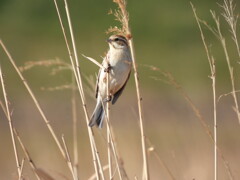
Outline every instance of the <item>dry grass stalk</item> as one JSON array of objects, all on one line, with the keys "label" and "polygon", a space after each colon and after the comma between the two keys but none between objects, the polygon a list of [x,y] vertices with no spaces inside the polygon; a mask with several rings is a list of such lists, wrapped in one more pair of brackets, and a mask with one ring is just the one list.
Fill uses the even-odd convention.
[{"label": "dry grass stalk", "polygon": [[[30,156],[30,155],[23,143],[19,135],[19,134],[15,128],[13,128],[14,135],[15,135],[25,155],[25,156],[27,159],[35,175],[38,180],[41,180],[37,173],[37,169],[35,165],[35,164]],[[0,100],[0,102],[1,106],[3,111],[4,111],[5,116],[7,117],[7,111],[6,109],[1,102]],[[22,170],[22,165],[21,168]]]},{"label": "dry grass stalk", "polygon": [[[89,179],[88,177],[88,180],[95,180],[97,178],[95,173],[91,175]],[[106,171],[108,168],[108,164],[104,166],[103,167],[103,171]]]},{"label": "dry grass stalk", "polygon": [[7,116],[6,108],[5,108],[3,103],[0,99],[0,105],[5,115]]},{"label": "dry grass stalk", "polygon": [[237,24],[239,16],[240,15],[235,15],[235,10],[236,6],[237,5],[233,4],[233,0],[224,0],[224,2],[221,6],[223,10],[222,16],[226,19],[225,20],[228,24],[230,28],[230,31],[232,35],[232,40],[234,41],[237,51],[239,59],[240,61],[240,51],[239,44],[237,36]]},{"label": "dry grass stalk", "polygon": [[[8,102],[9,103],[7,96],[6,90],[5,88],[3,76],[1,68],[1,64],[0,67],[0,79],[3,93],[5,104],[5,108],[4,108],[6,113],[9,124],[10,131],[12,143],[13,145],[14,154],[17,168],[19,180],[20,179],[22,178],[21,165],[20,165],[18,153],[16,143],[14,134],[13,129],[13,125],[10,112],[9,106]],[[1,45],[2,45],[2,41],[0,40]]]},{"label": "dry grass stalk", "polygon": [[[108,152],[108,158],[109,174],[109,179],[112,180],[113,178],[113,167],[111,155],[111,134],[109,126],[107,126],[107,136]],[[109,121],[110,117],[110,101],[108,101],[106,105],[106,119],[108,119]],[[109,84],[109,73],[107,70],[107,90],[106,88],[107,94],[107,98],[110,99]]]},{"label": "dry grass stalk", "polygon": [[70,89],[74,88],[72,86],[72,84],[64,84],[66,85],[62,85],[53,87],[41,87],[40,89],[44,91],[57,91]]},{"label": "dry grass stalk", "polygon": [[82,54],[82,56],[89,60],[100,68],[105,69],[102,64],[101,64],[97,61],[94,59],[90,57],[88,57]]},{"label": "dry grass stalk", "polygon": [[[166,79],[167,80],[163,80],[159,78],[153,77],[151,77],[155,80],[162,81],[172,86],[177,89],[181,96],[184,97],[184,98],[189,105],[193,111],[195,115],[199,120],[203,128],[207,134],[210,138],[213,143],[215,143],[214,136],[209,127],[199,110],[181,86],[175,79],[172,75],[172,74],[168,72],[164,72],[160,70],[160,69],[153,66],[145,65],[145,66],[150,68],[151,70],[160,72]],[[230,180],[233,180],[234,178],[232,171],[228,162],[225,158],[220,148],[217,146],[218,153],[222,160],[227,173]]]},{"label": "dry grass stalk", "polygon": [[72,96],[71,100],[72,110],[73,128],[73,167],[75,176],[78,177],[78,146],[77,129],[78,129],[77,126],[77,113],[76,96],[76,90],[74,77],[72,74]]},{"label": "dry grass stalk", "polygon": [[[214,21],[216,25],[216,29],[210,28],[210,31],[214,31],[214,35],[216,35],[216,36],[219,40],[223,49],[223,50],[227,64],[229,70],[231,85],[232,90],[231,92],[234,102],[234,108],[233,108],[237,116],[239,122],[240,124],[240,116],[239,105],[236,93],[235,83],[233,67],[232,67],[229,55],[227,48],[226,41],[223,35],[222,34],[221,30],[219,17],[217,17],[216,13],[213,11],[211,11],[211,14]],[[204,23],[205,25],[207,24],[205,23]],[[207,26],[208,28],[210,27],[208,26]]]},{"label": "dry grass stalk", "polygon": [[143,180],[148,180],[149,178],[149,171],[148,164],[147,151],[146,144],[143,121],[142,102],[142,98],[140,90],[139,79],[137,68],[136,60],[135,56],[134,45],[131,30],[129,24],[129,17],[128,13],[126,9],[126,1],[124,0],[113,0],[113,2],[117,3],[118,7],[119,5],[119,11],[118,9],[115,13],[115,15],[118,21],[120,21],[122,24],[122,29],[125,35],[128,39],[129,45],[130,47],[133,64],[134,74],[136,88],[137,94],[138,103],[139,117],[140,124],[141,138],[142,147],[143,165]]},{"label": "dry grass stalk", "polygon": [[42,169],[38,169],[36,170],[37,174],[42,178],[40,179],[47,180],[56,180],[53,178],[47,173],[43,170]]},{"label": "dry grass stalk", "polygon": [[47,67],[54,66],[58,65],[56,66],[61,66],[68,67],[69,69],[69,64],[68,64],[64,62],[59,59],[51,59],[49,60],[34,61],[30,61],[26,62],[24,66],[20,66],[19,69],[21,72],[26,71],[32,68],[37,66],[41,66],[42,68],[42,66]]},{"label": "dry grass stalk", "polygon": [[[82,80],[79,63],[78,56],[76,48],[75,40],[73,31],[72,26],[69,9],[68,7],[67,0],[64,0],[66,13],[67,14],[68,24],[70,32],[71,40],[74,54],[75,62],[75,66],[73,62],[72,64],[72,68],[76,70],[77,74],[75,72],[75,78],[78,83],[78,87],[82,102],[84,112],[86,121],[87,129],[88,127],[89,138],[91,146],[92,154],[93,155],[95,171],[96,171],[98,175],[100,172],[101,177],[103,180],[105,179],[104,176],[102,167],[99,156],[95,141],[92,129],[88,126],[89,122],[89,118],[87,110],[86,102],[84,93],[83,89]],[[98,168],[96,165],[98,164]],[[97,164],[96,163],[97,161]],[[98,177],[99,179],[99,176]]]},{"label": "dry grass stalk", "polygon": [[205,36],[204,36],[202,28],[198,17],[196,13],[196,9],[194,7],[192,3],[191,4],[192,8],[197,24],[200,31],[201,38],[207,55],[207,57],[209,64],[211,72],[211,76],[210,77],[212,81],[212,85],[213,101],[213,110],[214,128],[214,180],[217,180],[218,178],[218,164],[217,147],[217,116],[216,101],[217,103],[216,96],[216,71],[215,62],[214,58],[210,55],[209,50],[207,44],[205,40]]},{"label": "dry grass stalk", "polygon": [[[65,160],[67,159],[67,157],[63,148],[57,136],[50,123],[50,122],[45,115],[45,114],[42,109],[37,99],[27,82],[24,78],[21,72],[18,68],[9,52],[1,40],[0,41],[0,45],[1,45],[3,49],[10,61],[18,75],[23,83],[27,90],[30,95],[30,96],[34,102],[34,103],[43,119],[48,129],[54,140],[57,145],[57,146]],[[68,166],[70,170],[72,168]]]},{"label": "dry grass stalk", "polygon": [[74,51],[75,61],[74,61],[67,38],[64,26],[63,25],[61,16],[56,0],[54,0],[55,5],[57,12],[60,24],[63,34],[65,42],[69,55],[73,71],[75,79],[77,83],[78,88],[82,102],[84,112],[87,126],[89,137],[92,153],[94,166],[95,172],[98,180],[100,179],[100,174],[102,179],[105,179],[104,176],[100,160],[96,146],[94,137],[92,129],[88,126],[89,118],[87,111],[87,108],[84,93],[83,89],[79,63],[78,62],[78,57],[76,49],[75,41],[73,32],[72,27],[68,5],[66,0],[64,0],[66,13],[68,21],[68,24],[70,32],[73,49]]},{"label": "dry grass stalk", "polygon": [[66,143],[64,137],[64,135],[62,135],[62,140],[64,148],[67,158],[66,161],[67,159],[67,163],[70,168],[71,166],[70,170],[72,174],[74,180],[78,180],[78,177],[76,176],[75,175],[73,166],[69,153]]},{"label": "dry grass stalk", "polygon": [[124,163],[122,159],[119,150],[118,152],[117,144],[113,129],[112,128],[111,124],[107,118],[107,126],[109,127],[111,144],[112,149],[114,157],[116,162],[117,168],[119,175],[120,178],[122,179],[129,180],[129,178],[124,167]]},{"label": "dry grass stalk", "polygon": [[20,171],[20,175],[18,179],[19,180],[24,180],[22,173],[23,173],[23,169],[25,160],[24,157],[21,162],[20,168],[21,167]]},{"label": "dry grass stalk", "polygon": [[31,168],[33,171],[35,175],[38,180],[42,180],[41,179],[38,174],[37,172],[37,168],[34,162],[30,156],[30,155],[27,149],[23,143],[17,131],[15,130],[17,129],[14,129],[14,133],[17,138],[20,145],[25,155],[25,156],[27,159],[29,163]]},{"label": "dry grass stalk", "polygon": [[[111,126],[111,124],[108,117],[110,116],[107,116],[106,119],[107,129],[108,141],[110,148],[110,150],[112,150],[114,158],[116,163],[117,169],[119,176],[120,180],[122,180],[124,176],[126,180],[127,178],[128,180],[128,175],[127,177],[126,172],[122,164],[121,164],[119,156],[118,156],[116,147],[114,138],[113,137],[113,132]],[[104,107],[104,110],[107,115],[107,107]]]}]

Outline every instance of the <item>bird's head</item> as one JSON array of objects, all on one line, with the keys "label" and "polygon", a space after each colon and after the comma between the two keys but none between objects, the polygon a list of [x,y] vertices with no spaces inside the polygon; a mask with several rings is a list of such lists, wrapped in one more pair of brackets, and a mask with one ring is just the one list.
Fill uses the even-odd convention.
[{"label": "bird's head", "polygon": [[123,49],[128,48],[128,40],[126,39],[127,38],[121,35],[113,35],[111,36],[107,39],[107,41],[110,47],[111,49],[111,47],[115,49]]}]

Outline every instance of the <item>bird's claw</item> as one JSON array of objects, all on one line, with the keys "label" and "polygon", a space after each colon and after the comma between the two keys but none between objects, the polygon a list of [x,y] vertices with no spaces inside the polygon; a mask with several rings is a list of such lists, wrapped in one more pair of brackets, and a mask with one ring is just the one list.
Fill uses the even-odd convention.
[{"label": "bird's claw", "polygon": [[105,100],[105,102],[110,102],[112,100],[112,96],[109,95]]},{"label": "bird's claw", "polygon": [[109,73],[110,72],[112,68],[110,64],[108,62],[108,67],[104,69],[104,73],[105,72]]}]

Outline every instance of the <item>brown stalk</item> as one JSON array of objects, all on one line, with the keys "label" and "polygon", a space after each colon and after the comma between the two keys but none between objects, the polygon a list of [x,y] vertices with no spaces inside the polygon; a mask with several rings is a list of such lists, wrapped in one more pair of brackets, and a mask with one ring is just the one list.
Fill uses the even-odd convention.
[{"label": "brown stalk", "polygon": [[[17,168],[19,180],[20,179],[22,178],[21,173],[22,175],[21,169],[21,165],[19,161],[19,159],[16,143],[14,134],[13,129],[13,125],[10,112],[8,103],[9,103],[7,96],[7,94],[5,88],[3,76],[1,68],[1,64],[0,67],[0,79],[3,93],[5,104],[5,109],[4,107],[6,113],[9,125],[9,126],[11,137],[12,142],[13,146],[14,154]],[[2,45],[2,41],[0,40],[1,45]]]},{"label": "brown stalk", "polygon": [[31,168],[33,171],[35,175],[38,180],[42,180],[41,179],[38,174],[37,172],[37,168],[35,164],[30,156],[30,155],[27,149],[23,143],[18,133],[14,127],[14,133],[17,138],[20,145],[25,155],[25,156],[27,159],[29,163]]},{"label": "brown stalk", "polygon": [[[126,172],[120,161],[120,159],[117,153],[117,151],[114,139],[113,138],[113,132],[111,126],[110,120],[108,119],[108,115],[106,118],[107,129],[108,133],[107,131],[108,139],[108,144],[113,153],[113,157],[114,157],[116,163],[117,169],[119,176],[120,180],[124,179],[123,178],[122,172],[123,173],[125,178],[128,179],[127,174],[126,176]],[[107,110],[105,106],[104,108],[104,112],[107,113]],[[112,178],[110,177],[111,180],[113,177],[112,175]]]},{"label": "brown stalk", "polygon": [[[111,134],[109,126],[107,126],[107,136],[108,152],[108,158],[109,174],[109,179],[112,180],[113,178],[113,167],[111,155],[111,139],[110,135],[111,137],[110,132]],[[106,110],[106,119],[108,119],[109,121],[110,117],[110,101],[107,101]],[[107,93],[107,97],[108,99],[110,98],[109,85],[109,73],[107,70],[107,90],[106,88]]]},{"label": "brown stalk", "polygon": [[232,40],[234,41],[237,51],[239,59],[240,61],[240,51],[238,39],[237,34],[237,24],[239,16],[240,15],[235,15],[235,9],[236,5],[234,5],[233,0],[224,0],[224,2],[221,6],[223,10],[222,16],[226,19],[225,20],[228,24],[230,28],[230,32],[232,35]]},{"label": "brown stalk", "polygon": [[70,170],[74,180],[78,180],[78,177],[76,176],[75,175],[73,166],[69,153],[66,143],[64,137],[64,135],[62,135],[62,140],[63,144],[67,159],[66,158],[67,162],[67,163],[70,168]]},{"label": "brown stalk", "polygon": [[136,60],[135,55],[134,45],[131,30],[129,24],[129,17],[128,13],[126,9],[126,1],[124,0],[114,0],[112,1],[118,4],[120,10],[117,12],[116,16],[118,20],[122,23],[122,29],[128,39],[129,45],[131,52],[132,60],[133,62],[134,76],[136,88],[138,105],[139,117],[140,124],[141,138],[142,147],[143,165],[143,180],[149,180],[149,172],[148,161],[146,144],[144,127],[143,122],[142,102],[142,98],[140,90],[139,79],[137,68]]},{"label": "brown stalk", "polygon": [[[66,156],[64,149],[63,149],[61,144],[55,133],[55,132],[52,127],[50,123],[50,122],[45,115],[45,114],[42,109],[37,99],[27,82],[24,78],[23,76],[9,52],[1,40],[0,41],[0,45],[1,45],[3,49],[10,61],[14,68],[24,85],[30,95],[30,96],[34,102],[34,103],[43,119],[48,129],[54,140],[57,145],[57,146],[65,160],[66,160],[67,157]],[[68,166],[70,169],[72,168]]]},{"label": "brown stalk", "polygon": [[21,167],[20,171],[20,175],[18,179],[19,180],[24,180],[23,175],[22,177],[23,170],[25,159],[23,158],[21,162],[20,168]]},{"label": "brown stalk", "polygon": [[87,107],[84,93],[83,88],[81,75],[80,71],[80,67],[78,62],[78,58],[75,41],[71,21],[70,14],[67,2],[68,1],[64,0],[65,6],[66,16],[67,14],[68,25],[70,32],[71,40],[73,49],[74,57],[75,58],[73,58],[67,38],[64,26],[63,25],[61,16],[56,0],[54,0],[55,5],[57,12],[60,24],[63,34],[65,42],[69,55],[74,75],[77,84],[81,99],[85,116],[88,131],[90,144],[91,146],[94,167],[96,175],[98,180],[100,180],[100,175],[103,180],[105,179],[104,176],[101,163],[95,142],[94,135],[92,130],[88,125],[89,121],[89,117],[87,111]]},{"label": "brown stalk", "polygon": [[195,18],[197,22],[198,27],[200,31],[201,38],[206,52],[211,72],[211,77],[210,77],[212,81],[212,85],[213,101],[213,110],[214,128],[214,180],[217,180],[218,178],[218,172],[217,174],[218,168],[218,163],[217,146],[217,116],[216,101],[217,103],[216,96],[216,71],[215,62],[214,58],[210,55],[205,39],[201,25],[198,17],[196,13],[196,9],[194,7],[192,3],[191,4],[192,8]]},{"label": "brown stalk", "polygon": [[73,127],[73,168],[75,176],[78,177],[78,146],[77,129],[78,129],[77,126],[77,112],[76,99],[76,95],[75,84],[74,77],[72,74],[72,99],[71,97],[72,111]]},{"label": "brown stalk", "polygon": [[234,110],[237,116],[240,125],[240,117],[239,104],[236,93],[235,82],[234,76],[233,67],[231,64],[230,57],[227,48],[226,41],[223,35],[222,34],[220,26],[220,21],[218,17],[216,16],[215,12],[211,11],[211,12],[213,19],[215,22],[217,29],[216,28],[217,34],[219,36],[217,36],[220,42],[224,52],[225,57],[229,71],[232,91],[231,91],[234,102],[235,105]]},{"label": "brown stalk", "polygon": [[[30,156],[30,155],[27,150],[22,141],[16,129],[14,128],[13,127],[13,131],[23,151],[25,155],[25,156],[27,159],[35,175],[38,180],[41,180],[37,173],[37,169],[33,161]],[[7,111],[6,109],[1,102],[0,100],[0,103],[6,117],[7,117]]]}]

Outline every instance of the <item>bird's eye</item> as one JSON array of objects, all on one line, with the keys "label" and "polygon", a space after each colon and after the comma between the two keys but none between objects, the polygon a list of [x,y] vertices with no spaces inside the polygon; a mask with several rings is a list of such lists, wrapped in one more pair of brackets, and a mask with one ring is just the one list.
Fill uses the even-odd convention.
[{"label": "bird's eye", "polygon": [[119,41],[119,38],[116,38],[115,41]]}]

